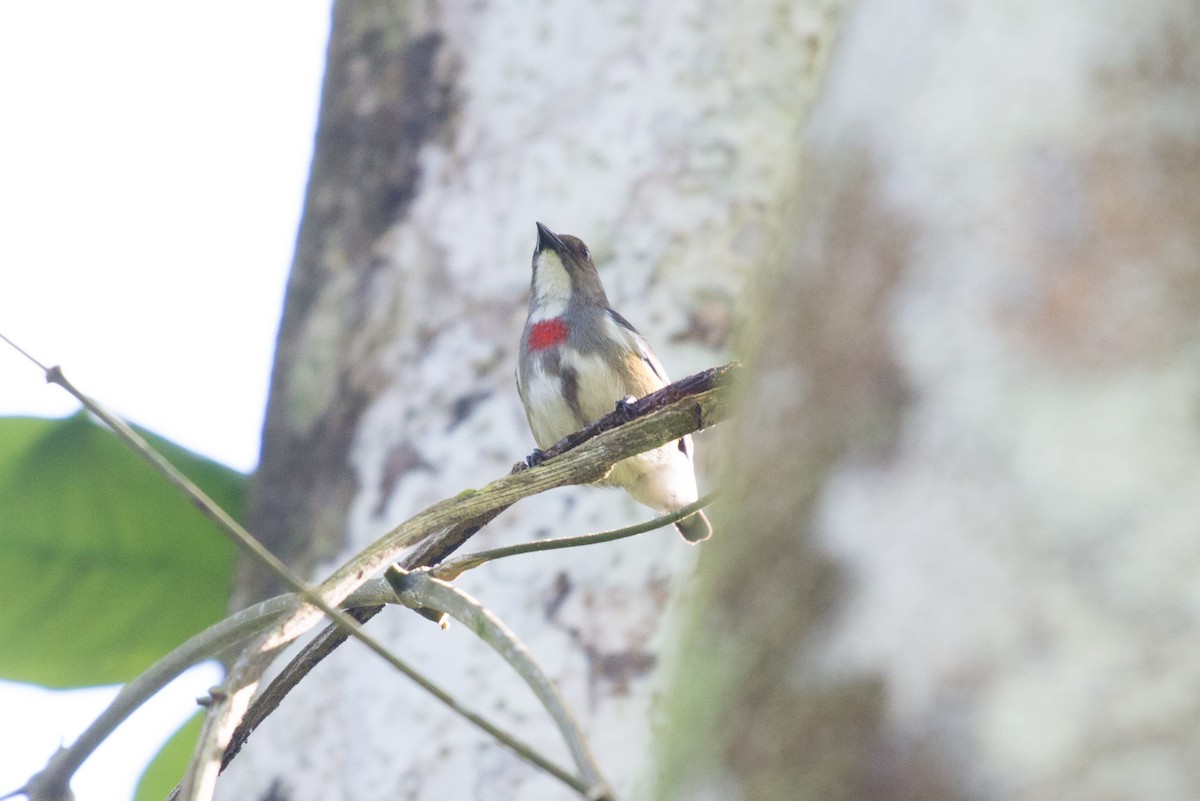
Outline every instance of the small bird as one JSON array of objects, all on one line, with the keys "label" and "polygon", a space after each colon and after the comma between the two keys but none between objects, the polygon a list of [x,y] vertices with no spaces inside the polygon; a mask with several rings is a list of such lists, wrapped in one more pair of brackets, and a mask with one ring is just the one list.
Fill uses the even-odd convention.
[{"label": "small bird", "polygon": [[[538,221],[538,239],[532,262],[532,278],[528,317],[520,342],[517,385],[537,447],[545,448],[607,414],[631,396],[638,399],[668,384],[668,376],[646,340],[626,319],[609,307],[609,302],[588,249],[576,236],[558,235]],[[602,483],[623,487],[634,500],[661,512],[674,511],[698,499],[690,436],[617,463]],[[696,543],[711,537],[712,529],[704,513],[699,511],[675,523],[686,541]]]}]

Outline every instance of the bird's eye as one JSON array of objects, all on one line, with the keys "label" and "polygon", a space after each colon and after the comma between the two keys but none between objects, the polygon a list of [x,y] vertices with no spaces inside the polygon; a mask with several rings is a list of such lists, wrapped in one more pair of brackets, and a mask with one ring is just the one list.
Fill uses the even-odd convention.
[{"label": "bird's eye", "polygon": [[584,245],[580,245],[580,253],[581,257],[585,260],[590,260],[590,252],[588,248]]}]

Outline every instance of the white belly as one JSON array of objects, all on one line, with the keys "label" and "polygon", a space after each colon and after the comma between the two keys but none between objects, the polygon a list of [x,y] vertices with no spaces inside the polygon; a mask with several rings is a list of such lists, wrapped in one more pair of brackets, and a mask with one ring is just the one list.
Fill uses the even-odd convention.
[{"label": "white belly", "polygon": [[524,400],[531,431],[539,448],[548,448],[563,438],[581,427],[561,392],[561,383],[559,378],[540,369],[534,369],[522,387]]},{"label": "white belly", "polygon": [[[618,372],[610,367],[597,355],[584,355],[567,348],[558,350],[560,368],[573,371],[576,377],[578,407],[584,418],[580,419],[564,396],[562,380],[558,374],[544,370],[539,359],[519,384],[533,436],[539,448],[549,448],[566,436],[614,410],[617,402],[631,393]],[[695,501],[698,497],[693,465],[689,456],[680,450],[676,440],[661,447],[618,463],[602,483],[623,488],[638,502],[660,511],[672,511]]]},{"label": "white belly", "polygon": [[679,450],[677,440],[656,449],[625,460],[615,465],[605,483],[623,487],[636,502],[663,512],[672,511],[697,500],[698,495],[693,465],[690,459]]}]

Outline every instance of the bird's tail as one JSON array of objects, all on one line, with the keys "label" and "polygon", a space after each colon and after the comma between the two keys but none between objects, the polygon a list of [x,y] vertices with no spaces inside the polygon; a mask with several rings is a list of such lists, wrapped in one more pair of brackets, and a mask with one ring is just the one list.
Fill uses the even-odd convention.
[{"label": "bird's tail", "polygon": [[712,528],[703,511],[699,511],[676,522],[675,524],[683,538],[690,543],[696,543],[706,540],[712,536]]}]

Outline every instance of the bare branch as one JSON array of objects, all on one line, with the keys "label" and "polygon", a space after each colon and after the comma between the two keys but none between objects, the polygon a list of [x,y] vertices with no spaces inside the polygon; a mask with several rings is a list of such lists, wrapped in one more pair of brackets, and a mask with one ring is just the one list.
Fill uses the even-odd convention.
[{"label": "bare branch", "polygon": [[[154,449],[130,426],[74,386],[67,378],[59,366],[46,367],[5,336],[4,341],[43,369],[47,382],[59,385],[110,428],[124,445],[143,460],[171,486],[181,493],[224,534],[306,602],[331,619],[334,624],[359,640],[398,670],[411,678],[418,676],[415,670],[361,629],[360,622],[336,607],[346,593],[328,600],[307,585],[199,487]],[[210,798],[224,747],[217,747],[203,736],[185,782],[202,789],[197,791],[197,797]],[[258,676],[249,681],[238,681],[239,665],[246,659],[244,654],[226,679],[225,689],[214,697],[212,709],[228,709],[229,699],[236,697],[247,703]],[[269,633],[263,635],[261,653],[268,656],[305,630],[279,636]],[[315,615],[297,603],[292,619]],[[211,714],[206,716],[204,732],[210,732]],[[197,775],[201,780],[198,784],[192,780]]]},{"label": "bare branch", "polygon": [[129,425],[79,390],[67,379],[59,365],[45,368],[46,381],[60,386],[74,397],[111,429],[125,446],[149,464],[154,471],[188,500],[224,534],[285,585],[332,620],[334,624],[356,638],[402,672],[409,674],[413,670],[375,639],[363,631],[358,621],[328,602],[275,556],[200,488],[153,448]]},{"label": "bare branch", "polygon": [[717,492],[712,492],[674,512],[654,518],[645,522],[612,530],[583,535],[537,540],[464,555],[441,563],[430,571],[430,575],[440,580],[448,581],[458,577],[464,572],[497,559],[524,554],[597,544],[618,540],[667,526],[709,505],[717,496]]},{"label": "bare branch", "polygon": [[[70,792],[69,786],[74,774],[108,736],[138,708],[164,687],[188,669],[206,660],[214,658],[258,632],[270,627],[280,615],[295,605],[296,596],[289,594],[270,598],[223,619],[190,638],[122,687],[108,707],[69,746],[61,748],[52,756],[43,769],[33,776],[17,794],[24,794],[33,799],[66,798]],[[368,583],[345,600],[346,609],[391,602],[395,592],[380,578]]]},{"label": "bare branch", "polygon": [[[615,462],[725,420],[729,415],[731,387],[741,368],[735,363],[691,375],[631,404],[626,416],[611,414],[544,451],[539,466],[527,469],[523,463],[516,466],[509,477],[466,497],[476,499],[498,484],[514,479],[541,479],[514,496],[506,495],[486,507],[485,512],[448,522],[401,559],[399,564],[408,570],[435,565],[463,544],[476,531],[517,500],[555,486],[586,482],[588,476],[603,475]],[[253,731],[309,672],[347,639],[345,635],[333,627],[325,629],[297,655],[251,705],[230,739],[222,761],[222,769],[232,760]],[[384,608],[381,604],[352,609],[351,614],[363,624]],[[408,522],[381,539],[409,542],[399,534]],[[421,514],[426,516],[451,501],[445,501]],[[603,435],[605,439],[587,448],[581,447]],[[553,480],[547,480],[545,471],[554,468]]]},{"label": "bare branch", "polygon": [[[726,400],[718,394],[736,367],[726,366],[689,377],[631,405],[622,415],[612,414],[527,461],[539,465],[534,471],[518,464],[511,475],[478,492],[468,491],[425,511],[424,531],[438,531],[404,561],[434,565],[517,499],[559,485],[592,481],[602,477],[615,461],[659,445],[724,418]],[[70,748],[61,749],[21,792],[47,798],[69,792],[69,780],[79,765],[122,719],[172,677],[195,662],[212,655],[213,648],[239,640],[271,624],[279,617],[314,616],[292,596],[280,596],[224,621],[181,646],[125,688],[115,701]],[[120,438],[232,538],[269,564],[276,560],[215,503],[144,442],[138,434],[70,384],[58,367],[45,368],[47,380],[62,386],[115,431]],[[354,624],[348,624],[345,613],[333,608],[279,563],[281,579],[321,607],[342,629],[335,645],[352,633],[424,688],[526,758],[584,793],[569,775],[458,704],[361,631],[355,625],[372,617],[381,607],[373,604],[354,610]],[[658,522],[580,538],[570,543],[534,543],[529,551],[614,539],[671,522],[671,516]],[[418,539],[420,515],[387,535],[368,550],[395,548]],[[260,638],[258,654],[265,657],[302,632],[302,628],[287,636],[273,630]],[[293,681],[270,703],[255,705],[266,714],[317,661],[303,660],[303,654],[292,666],[304,666],[291,674]],[[240,688],[228,680],[210,701],[213,707],[229,705],[230,688]],[[224,752],[221,767],[235,754],[241,742],[234,740]],[[475,555],[473,564],[521,551]],[[343,567],[325,586],[366,560],[360,558]],[[479,503],[491,490],[497,499]],[[355,603],[369,603],[369,596],[359,596]],[[573,458],[561,458],[575,448]],[[580,445],[599,440],[585,449]],[[249,688],[240,684],[241,695]]]},{"label": "bare branch", "polygon": [[559,728],[576,764],[581,781],[567,783],[591,801],[613,801],[612,794],[593,757],[581,728],[570,713],[557,689],[536,663],[526,647],[502,621],[468,594],[423,572],[409,572],[393,565],[385,573],[385,579],[391,584],[400,602],[415,609],[433,608],[449,614],[478,636],[511,665],[533,691]]}]

